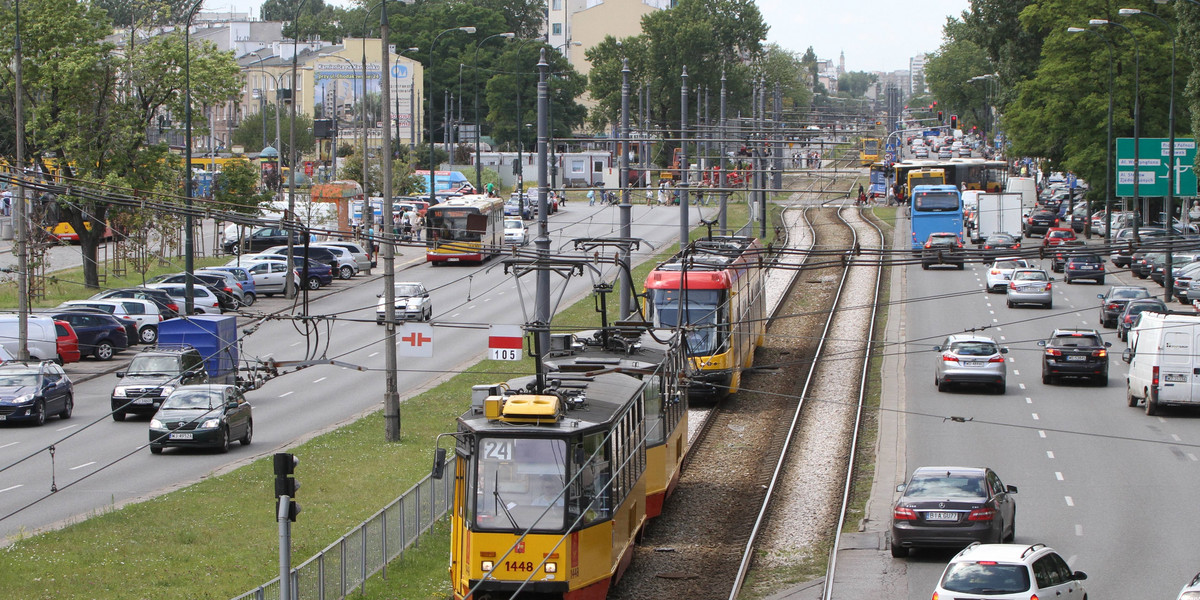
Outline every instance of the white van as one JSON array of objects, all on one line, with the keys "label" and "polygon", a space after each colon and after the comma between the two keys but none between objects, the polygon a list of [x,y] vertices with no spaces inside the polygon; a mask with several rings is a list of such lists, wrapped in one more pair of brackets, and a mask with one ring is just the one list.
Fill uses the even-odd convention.
[{"label": "white van", "polygon": [[1200,315],[1187,314],[1142,312],[1137,325],[1129,332],[1128,345],[1121,358],[1130,365],[1127,380],[1127,398],[1129,406],[1133,407],[1144,400],[1146,415],[1156,415],[1161,406],[1174,405],[1179,406],[1200,405],[1200,348]]},{"label": "white van", "polygon": [[[58,360],[57,349],[57,332],[53,318],[46,316],[36,316],[30,315],[27,319],[27,347],[31,361]],[[0,344],[14,356],[18,356],[19,332],[19,315],[11,313],[0,314]]]},{"label": "white van", "polygon": [[1020,193],[1022,198],[1021,203],[1022,215],[1028,215],[1033,213],[1036,208],[1038,198],[1036,182],[1033,177],[1011,177],[1010,175],[1005,184],[1005,192],[1012,193]]}]

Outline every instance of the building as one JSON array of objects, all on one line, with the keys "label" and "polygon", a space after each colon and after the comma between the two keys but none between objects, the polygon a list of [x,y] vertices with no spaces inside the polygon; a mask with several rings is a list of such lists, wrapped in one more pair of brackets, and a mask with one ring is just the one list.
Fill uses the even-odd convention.
[{"label": "building", "polygon": [[607,35],[619,38],[641,35],[641,20],[643,16],[657,10],[669,8],[674,4],[674,0],[547,0],[548,6],[546,26],[547,44],[560,50],[578,72],[586,76],[591,70],[585,56],[588,49],[602,42]]},{"label": "building", "polygon": [[924,95],[928,92],[925,78],[924,69],[927,58],[927,54],[920,54],[910,58],[910,86],[907,88],[909,97]]}]

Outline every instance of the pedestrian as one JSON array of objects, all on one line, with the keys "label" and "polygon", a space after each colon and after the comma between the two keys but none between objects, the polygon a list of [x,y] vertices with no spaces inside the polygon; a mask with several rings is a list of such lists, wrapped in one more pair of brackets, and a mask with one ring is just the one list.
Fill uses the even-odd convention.
[{"label": "pedestrian", "polygon": [[593,189],[589,189],[587,193],[588,202],[589,206],[594,206],[595,202],[595,192]]},{"label": "pedestrian", "polygon": [[645,193],[646,205],[653,208],[654,204],[654,194],[652,186],[648,185],[645,189]]},{"label": "pedestrian", "polygon": [[666,205],[668,201],[667,181],[663,180],[664,181],[660,181],[657,198],[657,203],[660,205]]},{"label": "pedestrian", "polygon": [[411,241],[412,231],[412,219],[413,211],[407,211],[402,213],[401,222],[403,238],[407,241]]},{"label": "pedestrian", "polygon": [[865,198],[865,194],[863,185],[861,183],[858,187],[858,195]]},{"label": "pedestrian", "polygon": [[11,212],[13,194],[11,190],[5,189],[1,195],[0,193],[0,210],[5,217],[9,216]]}]

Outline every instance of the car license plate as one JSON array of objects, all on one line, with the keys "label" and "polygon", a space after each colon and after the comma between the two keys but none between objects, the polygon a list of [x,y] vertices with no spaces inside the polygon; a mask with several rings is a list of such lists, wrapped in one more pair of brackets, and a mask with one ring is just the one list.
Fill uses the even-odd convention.
[{"label": "car license plate", "polygon": [[152,403],[152,398],[138,398],[133,401],[133,404],[138,405],[146,405]]},{"label": "car license plate", "polygon": [[975,360],[962,361],[962,365],[969,366],[976,367],[985,364],[983,361]]},{"label": "car license plate", "polygon": [[170,440],[193,440],[193,433],[172,433],[168,435]]},{"label": "car license plate", "polygon": [[1085,361],[1088,357],[1081,355],[1070,355],[1066,356],[1066,361],[1077,362]]},{"label": "car license plate", "polygon": [[1182,383],[1187,381],[1187,374],[1171,373],[1165,375],[1164,381],[1168,382],[1178,382]]},{"label": "car license plate", "polygon": [[958,521],[958,513],[950,512],[927,512],[925,516],[926,521]]},{"label": "car license plate", "polygon": [[3,421],[7,420],[7,415],[0,415],[0,421]]}]

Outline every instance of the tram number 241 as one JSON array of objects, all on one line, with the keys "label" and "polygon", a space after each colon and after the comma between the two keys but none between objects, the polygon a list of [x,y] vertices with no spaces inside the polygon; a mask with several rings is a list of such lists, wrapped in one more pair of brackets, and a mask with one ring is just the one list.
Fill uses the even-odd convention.
[{"label": "tram number 241", "polygon": [[489,351],[491,360],[513,361],[520,361],[523,357],[523,349],[499,348],[490,348]]}]

